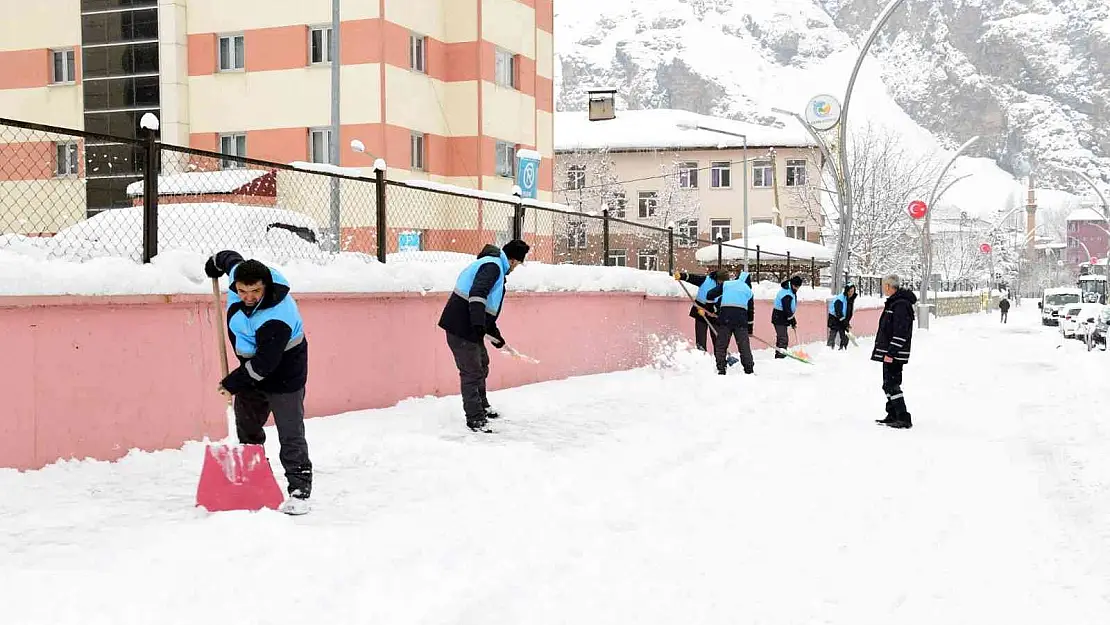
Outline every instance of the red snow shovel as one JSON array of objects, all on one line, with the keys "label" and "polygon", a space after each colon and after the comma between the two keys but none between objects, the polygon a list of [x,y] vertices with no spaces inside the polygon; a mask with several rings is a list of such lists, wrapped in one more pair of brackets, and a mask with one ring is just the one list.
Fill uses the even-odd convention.
[{"label": "red snow shovel", "polygon": [[[196,497],[196,504],[210,512],[237,510],[258,510],[264,508],[278,509],[284,498],[265,453],[264,446],[259,444],[234,445],[222,444],[209,444],[206,450]],[[226,340],[226,327],[222,310],[218,280],[213,278],[212,283],[217,324],[221,370],[224,378],[228,375]],[[229,399],[227,410],[228,428],[228,441],[237,441],[234,412]]]}]

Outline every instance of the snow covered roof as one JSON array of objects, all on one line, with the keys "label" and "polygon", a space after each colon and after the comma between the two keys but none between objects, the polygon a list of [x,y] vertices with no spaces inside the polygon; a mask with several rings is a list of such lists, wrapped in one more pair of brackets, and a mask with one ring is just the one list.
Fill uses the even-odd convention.
[{"label": "snow covered roof", "polygon": [[[271,172],[266,170],[229,169],[209,172],[191,172],[158,176],[158,191],[160,195],[209,194],[234,192]],[[130,196],[139,196],[143,194],[144,181],[137,181],[127,186],[126,193]]]},{"label": "snow covered roof", "polygon": [[[744,238],[739,238],[728,241],[727,244],[738,247],[725,246],[722,251],[722,260],[743,260],[744,250],[737,248],[747,247],[753,251],[749,252],[749,259],[754,261],[754,250],[758,245],[761,252],[781,256],[768,256],[768,262],[781,261],[788,252],[793,259],[806,260],[814,259],[819,262],[831,262],[834,252],[825,246],[798,239],[787,237],[783,228],[770,224],[752,224],[749,228],[750,245],[746,243]],[[717,261],[718,249],[716,245],[701,247],[696,253],[697,262],[710,263]]]},{"label": "snow covered roof", "polygon": [[[708,116],[677,109],[619,110],[613,120],[590,121],[586,112],[559,112],[555,114],[555,150],[559,152],[606,149],[619,150],[684,149],[729,149],[743,146],[743,138],[706,130],[707,128],[747,135],[748,147],[812,147],[816,144],[800,125],[790,124],[785,129]],[[679,125],[699,126],[697,129],[685,129]]]},{"label": "snow covered roof", "polygon": [[1105,221],[1105,217],[1095,209],[1091,208],[1081,208],[1071,212],[1067,217],[1067,221]]}]

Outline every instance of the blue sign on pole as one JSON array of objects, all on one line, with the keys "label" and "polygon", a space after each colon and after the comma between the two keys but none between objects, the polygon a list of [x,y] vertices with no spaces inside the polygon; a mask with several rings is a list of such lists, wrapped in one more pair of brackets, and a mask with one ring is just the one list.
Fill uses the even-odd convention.
[{"label": "blue sign on pole", "polygon": [[413,251],[420,251],[420,245],[421,233],[417,231],[409,231],[407,232],[402,232],[398,234],[398,249],[400,252]]},{"label": "blue sign on pole", "polygon": [[540,160],[538,154],[522,150],[517,155],[517,175],[516,184],[521,190],[521,197],[525,198],[536,199],[537,195]]}]

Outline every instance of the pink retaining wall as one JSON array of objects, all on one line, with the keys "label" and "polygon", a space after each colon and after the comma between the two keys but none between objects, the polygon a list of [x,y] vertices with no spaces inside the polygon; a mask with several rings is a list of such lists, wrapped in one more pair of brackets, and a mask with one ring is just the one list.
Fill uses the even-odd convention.
[{"label": "pink retaining wall", "polygon": [[[0,376],[5,382],[0,425],[0,467],[32,469],[66,458],[117,459],[133,448],[152,450],[179,447],[184,441],[226,437],[225,408],[216,390],[219,373],[212,299],[195,295],[163,296],[63,297],[0,297],[0,330],[5,346]],[[306,409],[310,417],[388,406],[411,396],[458,394],[458,377],[442,331],[436,325],[446,295],[392,294],[301,294],[297,294],[309,341],[310,367]],[[511,345],[542,362],[537,366],[491,353],[491,390],[560,378],[628,369],[648,364],[652,359],[650,335],[693,337],[688,301],[626,293],[510,294],[500,326]],[[811,301],[800,308],[798,330],[802,342],[825,340],[825,306]],[[756,336],[773,341],[769,302],[758,301]],[[863,309],[856,312],[856,335],[873,334],[880,309]]]}]

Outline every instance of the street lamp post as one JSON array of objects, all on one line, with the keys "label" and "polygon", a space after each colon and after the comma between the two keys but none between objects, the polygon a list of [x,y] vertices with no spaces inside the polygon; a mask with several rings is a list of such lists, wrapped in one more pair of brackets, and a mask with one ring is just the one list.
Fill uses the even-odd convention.
[{"label": "street lamp post", "polygon": [[[338,167],[340,160],[340,71],[341,67],[340,58],[340,27],[341,21],[340,6],[341,0],[332,0],[332,8],[331,35],[328,42],[328,52],[331,56],[331,99],[330,106],[331,139],[329,143],[329,160]],[[333,238],[333,251],[337,252],[341,249],[340,240],[341,229],[340,200],[340,179],[336,177],[331,177],[330,227]]]},{"label": "street lamp post", "polygon": [[851,73],[841,110],[838,151],[840,159],[843,182],[842,211],[842,220],[835,259],[835,265],[832,277],[832,287],[834,294],[840,290],[848,258],[852,224],[852,198],[850,172],[847,153],[848,131],[848,115],[853,89],[867,52],[877,37],[878,33],[895,11],[905,0],[891,0],[883,9],[864,42]]},{"label": "street lamp post", "polygon": [[[929,306],[927,302],[928,286],[932,273],[931,216],[935,208],[934,203],[939,196],[937,192],[943,179],[947,172],[958,158],[979,139],[979,136],[974,136],[959,147],[940,173],[929,197],[925,219],[922,250],[924,259],[923,264],[925,271],[921,285],[918,307],[918,328],[928,329],[929,325]],[[951,183],[945,190],[951,187]]]},{"label": "street lamp post", "polygon": [[743,259],[745,272],[749,271],[749,253],[748,249],[749,233],[749,211],[748,188],[748,140],[746,134],[705,127],[698,124],[679,123],[678,128],[689,130],[702,130],[743,139],[742,155],[743,163],[742,173],[743,195],[743,222],[744,254]]}]

